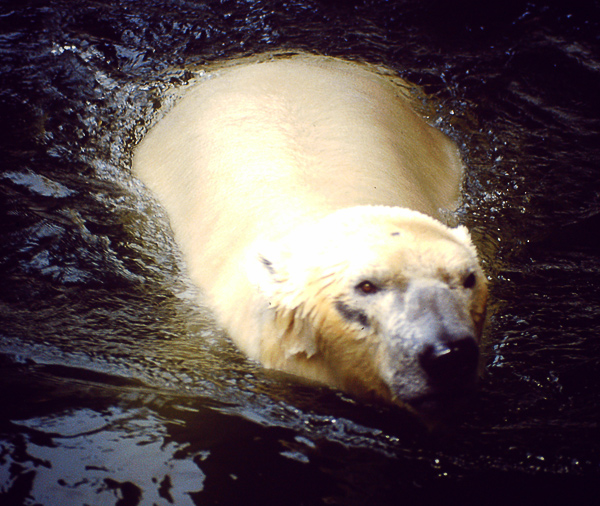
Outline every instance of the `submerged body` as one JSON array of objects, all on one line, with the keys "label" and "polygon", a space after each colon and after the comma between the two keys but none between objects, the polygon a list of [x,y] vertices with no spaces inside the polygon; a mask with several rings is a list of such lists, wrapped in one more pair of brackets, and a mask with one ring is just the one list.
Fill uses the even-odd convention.
[{"label": "submerged body", "polygon": [[336,59],[304,55],[228,66],[191,88],[180,102],[148,133],[134,156],[134,170],[165,206],[192,279],[201,287],[229,335],[246,354],[264,364],[361,395],[416,405],[423,400],[471,385],[476,373],[477,351],[486,299],[485,280],[466,229],[450,229],[436,220],[440,208],[450,207],[458,197],[462,166],[455,146],[441,133],[426,124],[414,110],[403,82],[364,66]]}]

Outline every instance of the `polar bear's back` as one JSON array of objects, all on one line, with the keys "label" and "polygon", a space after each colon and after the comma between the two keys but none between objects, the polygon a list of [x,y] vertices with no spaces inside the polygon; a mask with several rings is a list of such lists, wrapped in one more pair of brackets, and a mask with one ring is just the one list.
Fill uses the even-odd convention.
[{"label": "polar bear's back", "polygon": [[461,163],[455,147],[445,136],[425,123],[413,110],[406,88],[391,78],[377,73],[364,66],[330,58],[299,56],[227,67],[214,73],[188,91],[182,100],[150,132],[138,148],[134,161],[134,170],[165,206],[192,274],[222,267],[223,251],[229,260],[259,237],[275,239],[295,225],[341,208],[368,204],[407,207],[436,217],[440,207],[450,206],[457,198],[461,175]]}]

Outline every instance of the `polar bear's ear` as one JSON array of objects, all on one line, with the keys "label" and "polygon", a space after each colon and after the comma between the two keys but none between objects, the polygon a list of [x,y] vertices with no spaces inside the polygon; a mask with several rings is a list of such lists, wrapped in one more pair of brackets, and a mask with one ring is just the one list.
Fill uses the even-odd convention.
[{"label": "polar bear's ear", "polygon": [[264,267],[267,271],[269,275],[275,277],[277,272],[275,268],[273,260],[272,260],[265,255],[261,253],[258,254],[258,259],[259,261]]},{"label": "polar bear's ear", "polygon": [[253,263],[248,273],[251,282],[267,300],[270,306],[279,310],[296,310],[305,303],[307,279],[309,270],[302,255],[297,254],[285,244],[273,243],[266,242],[261,244],[254,254]]},{"label": "polar bear's ear", "polygon": [[266,275],[269,283],[282,283],[289,277],[288,268],[289,262],[292,254],[284,247],[276,243],[264,241],[260,244],[255,253],[255,258],[258,262],[263,276]]},{"label": "polar bear's ear", "polygon": [[465,226],[460,225],[460,226],[451,229],[451,231],[456,238],[460,241],[467,245],[472,245],[472,241],[471,236],[468,230]]},{"label": "polar bear's ear", "polygon": [[250,256],[250,264],[248,267],[248,275],[251,282],[262,294],[274,303],[278,304],[282,304],[285,294],[293,291],[291,285],[289,267],[292,255],[284,246],[271,242],[264,241],[257,245],[252,252]]}]

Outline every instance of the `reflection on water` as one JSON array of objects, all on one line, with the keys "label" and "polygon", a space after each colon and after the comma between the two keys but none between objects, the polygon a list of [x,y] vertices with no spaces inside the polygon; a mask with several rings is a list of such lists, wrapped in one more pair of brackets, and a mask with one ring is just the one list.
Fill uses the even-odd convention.
[{"label": "reflection on water", "polygon": [[[79,503],[114,503],[116,498],[133,504],[143,496],[145,501],[157,503],[162,499],[175,504],[193,504],[189,494],[200,491],[205,477],[191,458],[179,459],[176,454],[181,447],[166,439],[164,421],[158,420],[152,413],[142,409],[134,409],[128,412],[111,406],[103,413],[84,408],[56,416],[33,418],[15,424],[22,433],[28,457],[26,461],[16,461],[9,455],[6,463],[20,467],[20,475],[33,474],[30,494],[42,503],[53,502],[58,497]],[[15,443],[3,449],[10,455],[14,455],[19,449]],[[142,491],[136,483],[141,482],[146,484],[155,483],[155,489],[148,487]],[[6,477],[4,483],[10,482],[10,478]]]},{"label": "reflection on water", "polygon": [[[5,2],[0,8],[0,235],[0,382],[0,503],[5,504],[330,504],[467,503],[589,504],[599,475],[598,392],[600,385],[600,260],[599,95],[600,84],[599,15],[595,2],[576,2],[554,7],[516,1],[496,6],[473,2],[263,1],[67,2]],[[431,119],[458,142],[469,167],[459,219],[472,229],[491,280],[492,312],[486,336],[486,366],[480,394],[461,408],[448,428],[430,433],[404,413],[390,408],[360,405],[346,396],[265,371],[243,358],[215,326],[208,310],[197,306],[162,211],[130,172],[131,149],[171,103],[179,88],[203,71],[203,64],[225,56],[299,48],[387,64],[426,89],[438,111]]]}]

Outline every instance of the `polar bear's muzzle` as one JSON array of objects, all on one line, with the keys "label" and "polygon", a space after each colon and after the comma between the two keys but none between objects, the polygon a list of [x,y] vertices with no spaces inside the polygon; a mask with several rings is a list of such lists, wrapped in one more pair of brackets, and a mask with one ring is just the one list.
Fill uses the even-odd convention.
[{"label": "polar bear's muzzle", "polygon": [[407,313],[413,316],[408,319],[419,327],[422,338],[422,345],[418,351],[418,361],[431,383],[439,387],[459,386],[473,379],[477,370],[478,356],[478,349],[476,339],[469,316],[462,308],[457,299],[448,287],[437,285],[429,285],[423,286],[417,285],[409,290],[407,301],[409,305],[413,307]]},{"label": "polar bear's muzzle", "polygon": [[396,307],[400,306],[388,329],[388,365],[393,371],[388,385],[399,399],[415,406],[436,399],[442,399],[447,396],[454,397],[473,388],[476,382],[479,358],[478,337],[473,323],[460,295],[443,283],[432,281],[412,281]]}]

